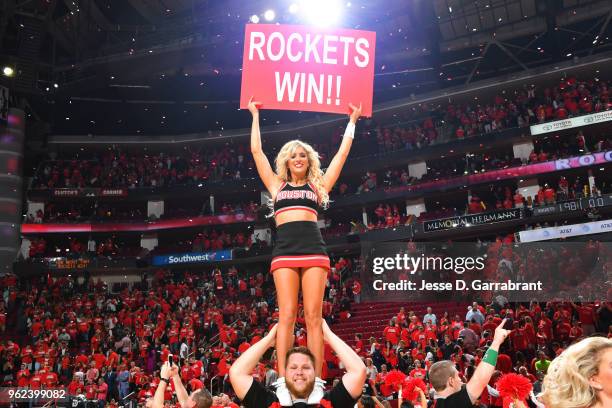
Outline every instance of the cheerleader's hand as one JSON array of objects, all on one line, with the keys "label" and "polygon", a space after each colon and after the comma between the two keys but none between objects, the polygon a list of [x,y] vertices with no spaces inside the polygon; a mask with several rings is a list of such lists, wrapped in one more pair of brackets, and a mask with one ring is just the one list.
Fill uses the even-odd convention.
[{"label": "cheerleader's hand", "polygon": [[349,105],[350,115],[349,113],[351,123],[355,124],[361,115],[362,109],[362,104],[360,103],[359,107],[357,107],[351,103],[349,103]]},{"label": "cheerleader's hand", "polygon": [[250,111],[253,116],[255,116],[259,114],[259,110],[263,105],[261,102],[253,100],[253,96],[252,95],[247,106],[248,110]]}]

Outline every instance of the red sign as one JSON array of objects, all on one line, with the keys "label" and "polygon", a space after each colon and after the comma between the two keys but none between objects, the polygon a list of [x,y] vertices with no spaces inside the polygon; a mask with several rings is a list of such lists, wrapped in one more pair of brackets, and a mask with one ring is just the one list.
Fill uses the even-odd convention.
[{"label": "red sign", "polygon": [[256,220],[256,216],[249,214],[234,214],[230,215],[210,216],[164,220],[153,222],[127,223],[102,223],[98,224],[86,223],[72,223],[61,224],[57,223],[39,224],[21,224],[21,232],[24,234],[49,233],[105,232],[126,231],[136,231],[141,232],[165,230],[166,229],[189,228],[201,226],[218,225],[236,223],[252,222]]},{"label": "red sign", "polygon": [[246,28],[243,60],[240,108],[245,109],[250,98],[262,102],[264,109],[276,109],[327,112],[349,114],[348,104],[362,105],[362,115],[370,118],[372,114],[375,46],[376,32],[344,29],[322,29],[296,25],[248,24]]}]

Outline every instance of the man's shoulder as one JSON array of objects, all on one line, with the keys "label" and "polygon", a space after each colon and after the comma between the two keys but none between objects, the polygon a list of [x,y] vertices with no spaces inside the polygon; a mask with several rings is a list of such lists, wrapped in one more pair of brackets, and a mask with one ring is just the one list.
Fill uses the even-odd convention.
[{"label": "man's shoulder", "polygon": [[437,399],[436,402],[436,407],[445,408],[445,407],[460,408],[471,408],[473,405],[470,398],[465,385],[461,389],[461,390],[445,398]]},{"label": "man's shoulder", "polygon": [[256,380],[254,379],[247,393],[242,401],[243,405],[247,408],[254,408],[267,407],[275,402],[278,402],[278,398],[277,398],[275,393]]},{"label": "man's shoulder", "polygon": [[348,391],[344,385],[341,379],[332,389],[325,393],[324,400],[329,401],[333,407],[352,407],[356,403],[358,399],[354,399]]}]

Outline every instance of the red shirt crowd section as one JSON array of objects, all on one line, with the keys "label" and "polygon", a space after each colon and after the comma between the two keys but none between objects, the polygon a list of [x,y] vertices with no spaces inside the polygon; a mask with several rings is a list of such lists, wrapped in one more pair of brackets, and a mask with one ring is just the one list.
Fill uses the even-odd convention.
[{"label": "red shirt crowd section", "polygon": [[[557,86],[541,89],[528,87],[510,94],[502,92],[489,101],[479,101],[476,97],[472,103],[424,103],[400,113],[400,121],[412,123],[404,126],[389,127],[367,121],[363,133],[356,138],[355,149],[358,153],[370,154],[374,151],[385,152],[426,146],[437,140],[440,132],[448,133],[450,138],[459,139],[511,127],[518,127],[611,109],[608,82],[600,79],[578,80],[573,77],[561,78]],[[63,188],[96,187],[130,188],[196,184],[210,180],[235,179],[256,176],[253,163],[245,143],[227,146],[209,151],[189,150],[179,154],[164,154],[130,153],[111,149],[93,161],[74,159],[46,162],[38,171],[33,182],[33,188]],[[339,144],[343,129],[339,129],[333,134],[332,142],[315,143],[314,147],[321,154],[323,163],[327,163]]]},{"label": "red shirt crowd section", "polygon": [[[612,326],[608,327],[612,310],[612,304],[604,302],[579,304],[550,302],[541,304],[534,302],[530,304],[511,304],[504,307],[498,305],[494,307],[475,304],[463,315],[449,316],[448,311],[438,315],[417,315],[403,307],[390,321],[378,338],[362,339],[359,333],[355,339],[355,350],[365,359],[368,370],[368,382],[373,392],[386,398],[399,391],[385,381],[391,370],[401,370],[407,377],[420,378],[427,382],[426,373],[433,362],[444,359],[453,361],[458,369],[462,380],[467,382],[480,362],[493,337],[493,333],[504,317],[512,318],[513,331],[500,350],[495,373],[489,385],[493,387],[501,374],[516,373],[523,375],[533,383],[545,375],[548,364],[570,344],[597,329],[612,339]],[[486,390],[480,400],[486,407],[502,407],[502,401],[489,395]]]},{"label": "red shirt crowd section", "polygon": [[[105,400],[117,402],[131,390],[136,392],[141,400],[153,394],[159,380],[159,367],[171,353],[182,359],[181,377],[190,390],[198,389],[217,375],[223,381],[237,355],[259,340],[278,317],[270,275],[266,273],[242,273],[235,266],[223,271],[218,269],[198,274],[188,272],[173,276],[169,271],[159,270],[145,282],[130,289],[126,287],[118,293],[110,294],[101,280],[81,282],[71,277],[48,278],[20,283],[14,275],[6,275],[0,282],[0,287],[8,289],[8,304],[0,301],[0,329],[10,340],[0,342],[1,385],[37,388],[65,387],[71,396],[83,393],[91,400],[103,392],[98,381],[101,377],[107,386]],[[341,295],[346,299],[347,287],[340,289],[340,271],[349,266],[349,261],[339,258],[330,274],[330,292],[324,303],[325,316],[332,319],[341,308]],[[302,311],[298,318],[298,324],[305,325]],[[172,392],[169,388],[166,398],[170,401]],[[298,335],[298,343],[306,338]]]}]

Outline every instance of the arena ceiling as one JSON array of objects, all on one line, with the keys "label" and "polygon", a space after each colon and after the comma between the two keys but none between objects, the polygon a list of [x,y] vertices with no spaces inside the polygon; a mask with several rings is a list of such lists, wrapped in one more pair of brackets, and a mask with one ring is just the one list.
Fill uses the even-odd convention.
[{"label": "arena ceiling", "polygon": [[[23,97],[44,112],[45,103],[59,104],[75,97],[85,100],[158,100],[205,101],[212,103],[235,102],[239,89],[244,27],[250,17],[276,4],[278,22],[300,23],[299,18],[286,12],[290,0],[263,1],[213,0],[5,0],[0,3],[0,63],[16,66],[18,74],[9,85],[15,94]],[[375,98],[382,101],[443,87],[456,85],[609,50],[610,22],[612,15],[612,3],[604,0],[353,0],[348,2],[341,26],[377,31]],[[183,82],[185,77],[193,80],[189,84],[173,83],[162,87],[159,81],[171,82],[172,78]]]}]

